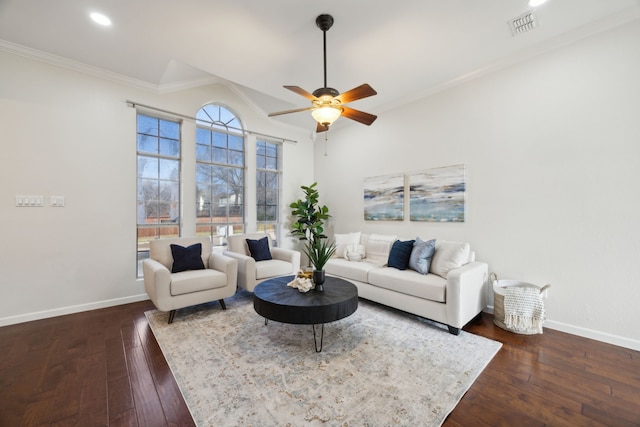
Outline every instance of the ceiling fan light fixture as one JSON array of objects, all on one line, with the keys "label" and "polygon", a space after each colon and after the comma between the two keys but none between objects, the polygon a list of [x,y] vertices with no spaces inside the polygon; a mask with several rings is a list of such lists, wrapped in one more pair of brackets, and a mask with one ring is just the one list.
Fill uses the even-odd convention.
[{"label": "ceiling fan light fixture", "polygon": [[325,105],[317,108],[312,111],[312,117],[320,124],[328,127],[334,123],[340,116],[342,112],[341,109],[334,106],[329,105]]}]

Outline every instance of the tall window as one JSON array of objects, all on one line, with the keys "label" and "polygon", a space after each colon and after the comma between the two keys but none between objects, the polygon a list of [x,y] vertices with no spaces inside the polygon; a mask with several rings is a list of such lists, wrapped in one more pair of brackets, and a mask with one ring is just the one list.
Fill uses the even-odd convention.
[{"label": "tall window", "polygon": [[224,107],[216,104],[209,104],[200,109],[197,114],[196,157],[196,234],[211,236],[214,245],[225,245],[227,235],[244,233],[244,138],[241,124],[234,114]]},{"label": "tall window", "polygon": [[280,163],[279,158],[280,148],[279,144],[262,141],[257,141],[256,152],[256,193],[257,215],[257,227],[258,231],[263,231],[271,235],[274,242],[278,241],[279,202],[280,198]]},{"label": "tall window", "polygon": [[141,260],[149,257],[149,241],[158,238],[176,237],[180,235],[180,123],[138,113],[137,118],[137,235],[138,275],[142,275]]}]

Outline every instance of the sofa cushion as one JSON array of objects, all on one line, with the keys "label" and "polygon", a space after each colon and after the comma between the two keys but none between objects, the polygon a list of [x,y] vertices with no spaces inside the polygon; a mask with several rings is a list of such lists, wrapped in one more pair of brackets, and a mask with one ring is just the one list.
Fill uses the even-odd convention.
[{"label": "sofa cushion", "polygon": [[345,259],[338,258],[334,258],[329,260],[325,266],[325,270],[327,274],[341,277],[347,279],[367,283],[369,271],[380,268],[374,264],[365,261],[361,262],[351,262]]},{"label": "sofa cushion", "polygon": [[433,256],[435,251],[435,245],[436,241],[433,239],[428,241],[424,241],[418,237],[417,237],[413,246],[409,262],[409,268],[422,274],[428,274]]},{"label": "sofa cushion", "polygon": [[256,280],[261,280],[267,278],[286,275],[291,275],[295,273],[293,270],[292,263],[286,261],[275,259],[271,259],[269,260],[264,260],[256,263]]},{"label": "sofa cushion", "polygon": [[170,292],[173,296],[223,287],[227,285],[227,275],[217,270],[207,269],[201,270],[193,270],[176,273],[171,275]]},{"label": "sofa cushion", "polygon": [[397,240],[393,243],[390,251],[388,259],[388,266],[396,268],[400,270],[405,270],[409,266],[409,262],[414,244],[414,240],[403,241]]},{"label": "sofa cushion", "polygon": [[452,242],[437,240],[436,243],[436,247],[430,269],[431,272],[440,276],[446,279],[447,275],[449,271],[460,267],[468,262],[470,255],[470,246],[468,243]]},{"label": "sofa cushion", "polygon": [[379,266],[383,266],[387,263],[391,247],[396,239],[396,235],[387,235],[371,234],[366,243],[366,260]]},{"label": "sofa cushion", "polygon": [[173,262],[171,272],[176,273],[191,270],[201,270],[205,268],[201,255],[202,255],[202,246],[200,242],[186,247],[175,244],[170,244],[171,254],[172,252]]},{"label": "sofa cushion", "polygon": [[421,298],[443,303],[446,302],[446,280],[439,276],[432,274],[424,275],[412,270],[400,270],[392,268],[380,268],[369,271],[368,282],[372,285]]},{"label": "sofa cushion", "polygon": [[334,237],[336,248],[334,255],[334,257],[341,258],[346,258],[345,253],[347,248],[352,245],[358,245],[360,242],[361,232],[352,232],[354,233],[340,234],[335,234]]},{"label": "sofa cushion", "polygon": [[247,244],[249,251],[251,255],[256,261],[271,260],[272,258],[269,247],[268,237],[266,237],[256,240],[250,239],[246,239]]}]

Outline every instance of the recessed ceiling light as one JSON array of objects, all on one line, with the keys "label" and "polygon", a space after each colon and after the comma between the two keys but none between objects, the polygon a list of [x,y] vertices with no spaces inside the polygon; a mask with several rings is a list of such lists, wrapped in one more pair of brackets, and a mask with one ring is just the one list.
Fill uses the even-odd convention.
[{"label": "recessed ceiling light", "polygon": [[94,12],[90,14],[90,18],[96,23],[103,26],[110,26],[111,22],[110,18],[103,14],[95,12]]},{"label": "recessed ceiling light", "polygon": [[528,5],[531,7],[536,7],[541,5],[545,3],[548,0],[529,0],[529,1]]}]

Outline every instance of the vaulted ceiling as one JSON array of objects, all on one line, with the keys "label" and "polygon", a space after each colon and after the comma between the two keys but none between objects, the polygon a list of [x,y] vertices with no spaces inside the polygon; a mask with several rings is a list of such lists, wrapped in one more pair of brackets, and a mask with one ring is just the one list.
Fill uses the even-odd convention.
[{"label": "vaulted ceiling", "polygon": [[[299,86],[311,92],[323,85],[322,32],[314,23],[318,14],[329,13],[336,21],[327,34],[328,85],[342,92],[366,82],[378,91],[377,96],[358,101],[351,106],[379,115],[390,108],[407,103],[483,73],[506,66],[584,37],[640,18],[640,0],[552,0],[534,9],[527,4],[529,0],[403,0],[394,2],[370,0],[326,0],[321,2],[308,0],[56,0],[0,0],[0,50],[19,51],[25,47],[111,72],[161,91],[171,90],[218,80],[233,82],[266,114],[273,111],[308,106],[307,100],[283,88],[284,84]],[[537,25],[533,30],[514,36],[509,25],[510,20],[533,10]],[[314,123],[309,114],[297,113],[271,119],[312,128]],[[100,28],[87,17],[94,10],[110,16],[113,25]]]}]

